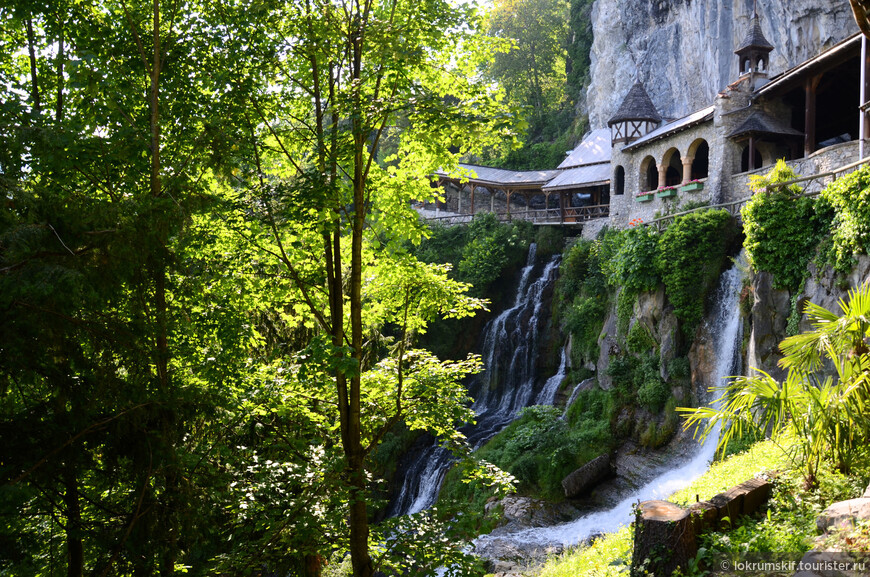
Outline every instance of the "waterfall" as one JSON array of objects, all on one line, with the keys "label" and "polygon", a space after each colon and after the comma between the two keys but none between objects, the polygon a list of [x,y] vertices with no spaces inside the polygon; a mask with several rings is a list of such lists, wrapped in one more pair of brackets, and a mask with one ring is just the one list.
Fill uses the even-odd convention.
[{"label": "waterfall", "polygon": [[[500,535],[496,539],[546,545],[559,544],[563,546],[575,545],[595,533],[616,531],[620,526],[631,522],[633,505],[639,501],[664,498],[687,485],[706,471],[714,455],[719,433],[717,427],[703,444],[697,444],[694,455],[687,463],[669,469],[626,497],[614,507],[584,516],[574,521],[548,527],[528,529]],[[710,327],[709,333],[714,336],[716,356],[715,374],[710,376],[709,383],[720,383],[723,378],[733,375],[740,369],[739,362],[741,327],[739,308],[739,295],[741,287],[741,272],[736,265],[721,276],[717,291],[714,310],[708,320]],[[475,540],[478,546],[495,537],[484,535]]]},{"label": "waterfall", "polygon": [[567,370],[567,359],[568,355],[566,347],[562,347],[560,365],[556,374],[549,378],[544,385],[535,402],[538,405],[553,405],[559,386],[566,376]]},{"label": "waterfall", "polygon": [[[553,383],[554,376],[537,394],[535,390],[539,335],[549,316],[544,297],[555,281],[561,255],[556,255],[543,266],[536,266],[536,244],[530,246],[526,264],[522,271],[513,306],[492,319],[484,328],[482,355],[485,370],[470,381],[469,391],[474,401],[476,424],[462,428],[472,448],[478,448],[518,416],[519,411],[534,402],[551,404],[561,381]],[[404,474],[400,488],[388,509],[388,516],[416,513],[434,504],[446,473],[455,460],[449,452],[431,441],[402,464]],[[566,358],[563,352],[560,373],[565,374]]]}]

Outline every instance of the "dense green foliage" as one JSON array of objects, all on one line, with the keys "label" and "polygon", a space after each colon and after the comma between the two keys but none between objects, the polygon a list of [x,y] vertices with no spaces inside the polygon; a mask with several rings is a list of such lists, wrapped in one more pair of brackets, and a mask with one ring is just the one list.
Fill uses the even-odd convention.
[{"label": "dense green foliage", "polygon": [[492,213],[484,213],[467,226],[454,226],[450,227],[438,226],[432,228],[429,235],[415,250],[416,255],[424,262],[450,264],[453,271],[452,276],[458,280],[472,285],[474,294],[480,296],[492,294],[493,283],[507,271],[523,263],[529,244],[534,238],[533,226],[529,222],[519,220],[502,225]]},{"label": "dense green foliage", "polygon": [[607,285],[600,258],[599,244],[591,241],[578,240],[565,251],[560,268],[560,276],[557,282],[555,308],[557,316],[563,318],[565,328],[574,338],[571,352],[573,361],[577,365],[596,360],[598,355],[598,339],[609,304]]},{"label": "dense green foliage", "polygon": [[821,194],[821,199],[832,207],[835,215],[830,226],[833,238],[833,263],[836,270],[844,273],[851,269],[854,256],[861,254],[870,254],[870,167],[865,165],[854,171],[836,180],[826,187]]},{"label": "dense green foliage", "polygon": [[[472,567],[437,516],[425,514],[373,527],[368,524],[375,504],[374,452],[394,425],[431,433],[464,452],[456,426],[472,417],[462,380],[480,367],[476,358],[444,362],[415,346],[434,318],[467,316],[484,305],[442,266],[420,262],[408,249],[428,234],[411,208],[412,201],[434,201],[428,175],[481,145],[512,139],[511,117],[490,85],[474,81],[493,48],[472,8],[434,0],[300,3],[190,0],[138,3],[109,0],[101,3],[12,1],[0,7],[0,325],[0,573],[22,575],[318,574],[325,559],[349,553],[355,575],[370,577],[376,569],[411,575],[429,572],[447,563],[456,574]],[[456,264],[485,285],[495,273],[480,266],[489,257],[510,259],[510,236],[493,241],[488,232]],[[387,534],[402,535],[388,552],[376,550]]]},{"label": "dense green foliage", "polygon": [[[615,417],[617,405],[615,395],[611,392],[592,390],[582,392],[563,419],[561,409],[550,406],[534,406],[524,409],[519,418],[509,425],[476,453],[477,457],[510,472],[517,482],[519,490],[554,500],[564,499],[561,480],[581,465],[613,448],[613,438],[611,434],[611,420]],[[474,486],[458,483],[455,477],[446,481],[441,500],[461,500],[476,499],[478,503],[490,495],[492,491],[481,491]]]},{"label": "dense green foliage", "polygon": [[706,294],[715,284],[721,270],[730,238],[730,215],[724,210],[710,210],[692,213],[676,218],[659,238],[655,261],[666,289],[668,300],[674,305],[674,313],[681,322],[684,333],[691,336],[703,317]]},{"label": "dense green foliage", "polygon": [[782,159],[770,172],[762,176],[753,176],[750,186],[755,193],[741,211],[745,236],[744,247],[750,264],[757,270],[773,273],[774,287],[796,292],[807,274],[807,266],[818,244],[831,228],[831,219],[828,203],[808,197],[796,197],[803,192],[799,185],[782,186],[778,185],[799,177]]}]

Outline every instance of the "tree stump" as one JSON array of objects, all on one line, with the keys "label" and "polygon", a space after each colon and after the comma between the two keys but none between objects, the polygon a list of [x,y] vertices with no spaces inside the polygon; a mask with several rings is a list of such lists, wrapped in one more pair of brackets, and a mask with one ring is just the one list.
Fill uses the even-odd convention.
[{"label": "tree stump", "polygon": [[657,576],[670,576],[677,567],[684,568],[688,567],[688,560],[694,558],[697,552],[695,533],[689,511],[669,502],[658,500],[641,502],[636,511],[634,542],[634,551],[632,559],[631,576],[637,576],[653,573]]}]

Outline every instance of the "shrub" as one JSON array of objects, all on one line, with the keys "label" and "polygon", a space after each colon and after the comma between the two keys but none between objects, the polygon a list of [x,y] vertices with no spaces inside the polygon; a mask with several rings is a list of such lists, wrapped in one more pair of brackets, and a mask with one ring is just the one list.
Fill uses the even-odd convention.
[{"label": "shrub", "polygon": [[821,198],[834,209],[833,226],[833,252],[835,269],[846,273],[851,267],[851,258],[857,254],[867,254],[870,247],[870,167],[864,165],[859,169],[832,182],[821,192]]},{"label": "shrub", "polygon": [[607,260],[602,260],[602,266],[607,277],[608,284],[614,287],[620,287],[635,296],[641,292],[653,290],[658,286],[660,279],[656,265],[656,259],[658,235],[652,227],[640,226],[621,231],[616,238],[612,236],[606,241],[614,244],[615,251],[611,249],[613,253]]},{"label": "shrub", "polygon": [[656,348],[658,344],[646,326],[640,322],[636,322],[630,329],[626,338],[626,342],[629,352],[638,354],[647,353]]},{"label": "shrub", "polygon": [[669,301],[673,304],[675,314],[682,323],[684,333],[690,336],[703,317],[705,296],[717,279],[722,266],[729,241],[729,232],[730,215],[724,210],[710,210],[677,217],[661,236],[656,257],[656,265],[661,275]]},{"label": "shrub", "polygon": [[670,388],[657,374],[643,381],[637,392],[638,402],[649,409],[654,412],[659,412],[670,396]]},{"label": "shrub", "polygon": [[767,175],[753,177],[750,186],[756,193],[741,211],[743,217],[745,238],[744,246],[750,263],[756,270],[773,273],[773,283],[776,288],[796,291],[807,274],[807,265],[817,246],[829,229],[831,217],[827,202],[820,203],[808,197],[794,197],[803,191],[797,184],[784,187],[776,185],[798,177],[781,159]]},{"label": "shrub", "polygon": [[535,242],[537,245],[537,253],[543,257],[547,257],[562,252],[565,240],[564,234],[561,227],[549,226],[538,227],[535,237]]}]

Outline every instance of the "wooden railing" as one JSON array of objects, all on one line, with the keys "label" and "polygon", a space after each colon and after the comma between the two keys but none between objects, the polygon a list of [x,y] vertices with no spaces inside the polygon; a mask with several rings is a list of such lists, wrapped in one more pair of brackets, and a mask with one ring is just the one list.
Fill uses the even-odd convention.
[{"label": "wooden railing", "polygon": [[[512,220],[523,220],[532,222],[536,224],[573,224],[599,218],[605,218],[609,216],[609,205],[597,205],[581,207],[570,207],[563,210],[556,208],[520,210],[508,213],[494,213],[499,222],[508,222]],[[437,223],[445,225],[467,224],[489,212],[479,212],[474,215],[464,214],[453,214],[444,216],[422,217],[428,222]]]}]

